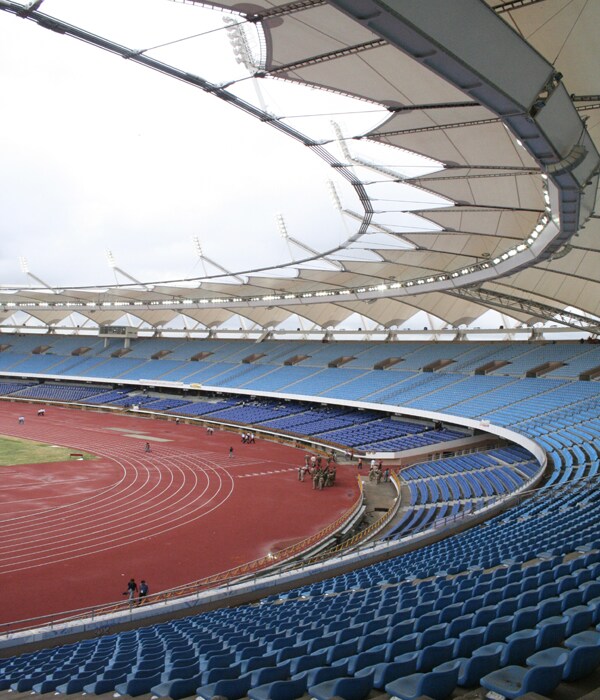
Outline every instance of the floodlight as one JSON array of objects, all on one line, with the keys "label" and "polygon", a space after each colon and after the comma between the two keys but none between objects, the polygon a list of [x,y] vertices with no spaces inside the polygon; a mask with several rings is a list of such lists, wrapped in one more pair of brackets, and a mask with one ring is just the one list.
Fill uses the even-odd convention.
[{"label": "floodlight", "polygon": [[203,252],[201,244],[197,236],[193,236],[192,239],[197,255],[201,258],[203,257]]},{"label": "floodlight", "polygon": [[278,213],[275,217],[276,221],[281,237],[287,240],[289,236],[282,214]]},{"label": "floodlight", "polygon": [[328,179],[327,183],[334,205],[338,211],[342,212],[342,205],[335,187],[334,182]]}]

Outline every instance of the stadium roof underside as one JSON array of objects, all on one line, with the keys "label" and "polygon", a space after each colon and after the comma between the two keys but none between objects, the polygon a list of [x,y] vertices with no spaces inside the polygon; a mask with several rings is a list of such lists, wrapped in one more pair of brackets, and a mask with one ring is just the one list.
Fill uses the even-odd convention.
[{"label": "stadium roof underside", "polygon": [[[307,249],[284,270],[254,269],[215,274],[199,280],[122,285],[106,288],[46,289],[41,286],[0,290],[0,323],[9,324],[17,310],[49,326],[62,323],[75,312],[97,325],[118,323],[126,313],[155,328],[166,327],[181,315],[200,327],[216,328],[237,314],[263,329],[277,327],[296,313],[320,328],[342,327],[349,316],[358,313],[383,329],[396,328],[422,309],[450,327],[471,323],[491,307],[520,323],[552,321],[596,332],[600,315],[600,221],[595,211],[600,163],[600,74],[598,70],[600,3],[588,0],[523,0],[501,1],[393,0],[300,0],[296,2],[223,2],[218,6],[230,12],[241,42],[246,31],[260,31],[265,55],[249,67],[260,80],[287,79],[358,97],[387,109],[388,117],[370,133],[346,134],[325,142],[299,131],[292,122],[239,98],[231,88],[213,83],[44,14],[42,2],[22,3],[0,0],[0,8],[51,30],[78,38],[208,91],[304,144],[355,188],[362,210],[344,212],[356,223],[347,240],[336,249],[318,252]],[[430,172],[413,177],[393,167],[395,149],[418,153],[435,163]],[[406,187],[426,201],[433,196],[437,204],[406,208]]]}]

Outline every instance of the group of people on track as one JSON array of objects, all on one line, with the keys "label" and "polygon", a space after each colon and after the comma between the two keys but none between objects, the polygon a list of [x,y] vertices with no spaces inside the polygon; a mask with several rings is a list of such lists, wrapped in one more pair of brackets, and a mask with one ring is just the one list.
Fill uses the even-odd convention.
[{"label": "group of people on track", "polygon": [[305,460],[304,464],[298,468],[298,481],[304,481],[307,474],[312,481],[314,490],[321,490],[326,487],[335,485],[337,467],[334,454],[333,453],[327,457],[325,462],[322,456],[312,455],[305,455]]},{"label": "group of people on track", "polygon": [[122,593],[128,597],[129,603],[139,605],[143,604],[149,593],[149,587],[147,583],[143,578],[141,581],[139,587],[135,579],[132,576],[127,585],[127,590]]}]

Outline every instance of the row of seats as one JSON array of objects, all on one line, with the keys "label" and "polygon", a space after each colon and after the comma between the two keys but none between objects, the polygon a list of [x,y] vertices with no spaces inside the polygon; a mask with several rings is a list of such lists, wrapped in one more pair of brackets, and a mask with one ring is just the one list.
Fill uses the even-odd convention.
[{"label": "row of seats", "polygon": [[61,384],[57,383],[26,384],[21,382],[4,382],[0,387],[1,394],[33,399],[60,401],[127,407],[134,404],[153,411],[167,412],[188,417],[204,416],[215,421],[230,421],[273,428],[319,438],[349,447],[355,447],[367,451],[396,451],[440,443],[464,437],[464,432],[449,429],[433,430],[427,424],[382,418],[374,411],[359,411],[355,409],[335,406],[311,408],[300,402],[257,399],[249,402],[236,397],[214,401],[207,401],[173,398],[162,398],[122,389],[108,391],[104,388]]},{"label": "row of seats", "polygon": [[[522,399],[528,383],[522,379],[525,373],[551,358],[558,365],[543,378],[531,379],[532,383],[556,388],[599,365],[599,353],[596,345],[572,343],[464,343],[333,343],[329,344],[265,341],[258,346],[250,341],[183,341],[175,339],[133,339],[125,356],[113,357],[116,350],[122,351],[122,343],[114,340],[105,346],[92,338],[78,338],[10,336],[0,355],[0,370],[22,373],[118,378],[124,380],[152,380],[181,381],[261,391],[275,391],[336,398],[361,398],[384,403],[401,401],[406,405],[429,410],[440,410],[471,399],[473,379],[470,372],[495,357],[509,362],[495,373],[477,379],[487,382],[490,395],[484,409],[501,409]],[[429,364],[441,360],[449,362],[446,366],[425,376],[422,370]],[[373,371],[374,365],[386,359],[395,361],[384,371]],[[464,411],[480,411],[476,403],[462,407]],[[344,357],[343,366],[328,366]],[[284,365],[293,358],[297,358],[296,364]]]},{"label": "row of seats", "polygon": [[[347,358],[344,367],[370,369],[375,364],[391,357],[401,358],[401,368],[414,370],[443,359],[452,361],[451,370],[470,371],[492,359],[507,359],[511,364],[503,368],[503,373],[519,375],[545,362],[565,362],[567,367],[558,367],[552,371],[557,375],[576,376],[570,365],[577,365],[577,373],[594,366],[598,350],[593,344],[537,342],[533,343],[507,342],[430,343],[426,342],[400,341],[387,343],[363,341],[322,343],[318,341],[264,341],[257,345],[253,340],[230,340],[208,339],[204,340],[165,338],[141,338],[130,340],[128,357],[148,361],[154,356],[161,355],[173,360],[187,360],[206,352],[214,362],[241,362],[248,357],[255,356],[253,362],[269,365],[276,361],[284,361],[296,357],[306,357],[299,362],[315,367],[324,367],[341,357]],[[119,339],[104,341],[93,336],[39,335],[7,335],[3,336],[6,355],[31,353],[41,347],[48,348],[41,354],[50,353],[55,356],[67,356],[84,348],[96,356],[107,357],[124,346]]]},{"label": "row of seats", "polygon": [[[553,648],[600,623],[600,552],[596,551],[568,563],[558,560],[533,567],[522,567],[415,583],[376,585],[369,590],[347,591],[321,596],[318,600],[301,598],[216,611],[131,632],[40,651],[2,661],[0,688],[21,692],[102,693],[114,690],[121,694],[136,695],[149,692],[160,697],[180,698],[194,693],[207,698],[224,694],[227,698],[260,697],[266,684],[284,680],[279,692],[290,700],[309,690],[312,696],[327,699],[337,692],[331,685],[315,690],[320,684],[344,678],[356,680],[366,695],[373,687],[403,698],[401,688],[414,673],[426,674],[451,660],[459,671],[454,684],[478,685],[484,672],[522,663],[534,653]],[[494,644],[494,660],[472,659]],[[486,589],[487,605],[478,604],[476,593]],[[579,586],[573,576],[580,574]],[[216,691],[227,686],[228,693]]]}]

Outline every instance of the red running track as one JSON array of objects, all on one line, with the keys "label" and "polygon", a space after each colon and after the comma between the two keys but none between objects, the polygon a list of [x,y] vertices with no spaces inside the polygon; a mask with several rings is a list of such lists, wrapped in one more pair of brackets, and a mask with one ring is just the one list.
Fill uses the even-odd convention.
[{"label": "red running track", "polygon": [[[351,467],[339,467],[336,487],[315,491],[310,481],[298,482],[297,467],[305,461],[302,450],[258,439],[255,445],[242,445],[239,435],[217,431],[211,437],[200,427],[152,419],[49,406],[44,417],[37,417],[37,406],[0,402],[0,434],[66,446],[98,455],[97,460],[0,467],[0,624],[120,600],[130,577],[148,580],[151,594],[209,576],[264,556],[305,539],[345,513],[359,496],[355,473]],[[151,443],[151,454],[143,452],[146,440]],[[17,424],[19,415],[26,417],[23,425]],[[234,446],[234,458],[228,456],[230,446]]]}]

